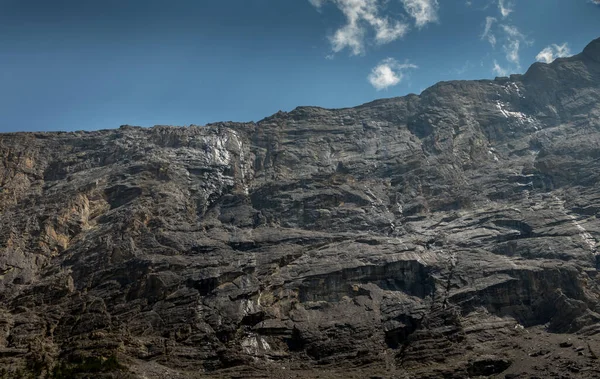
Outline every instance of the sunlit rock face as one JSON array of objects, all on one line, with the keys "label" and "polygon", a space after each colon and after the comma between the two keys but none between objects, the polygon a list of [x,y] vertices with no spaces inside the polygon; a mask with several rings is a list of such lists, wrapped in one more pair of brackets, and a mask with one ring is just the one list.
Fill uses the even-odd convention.
[{"label": "sunlit rock face", "polygon": [[[59,367],[74,375],[94,367],[114,377],[192,377],[201,375],[276,376],[287,369],[310,378],[315,371],[399,377],[457,377],[527,373],[535,366],[549,375],[577,366],[581,377],[599,375],[590,362],[600,353],[600,257],[600,40],[593,41],[580,55],[546,64],[536,63],[524,74],[494,80],[442,82],[417,95],[376,101],[353,108],[332,110],[310,107],[280,112],[257,123],[219,123],[207,126],[142,128],[129,126],[94,132],[7,134],[0,136],[0,362],[8,376],[18,372],[52,373]],[[571,339],[573,347],[558,347],[561,340]],[[555,349],[564,352],[563,357],[548,359]]]}]

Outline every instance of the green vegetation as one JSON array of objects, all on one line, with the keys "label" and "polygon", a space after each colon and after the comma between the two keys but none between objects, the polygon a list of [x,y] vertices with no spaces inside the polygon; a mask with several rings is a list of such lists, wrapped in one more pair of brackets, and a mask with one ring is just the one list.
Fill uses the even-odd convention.
[{"label": "green vegetation", "polygon": [[125,369],[117,360],[116,356],[112,355],[108,358],[100,357],[88,357],[79,361],[62,363],[54,367],[49,376],[50,379],[64,379],[76,377],[79,374],[86,374],[106,372],[121,370]]},{"label": "green vegetation", "polygon": [[37,360],[32,360],[28,361],[26,367],[16,367],[14,368],[0,367],[0,379],[40,379],[38,378],[53,379],[91,378],[100,373],[108,373],[127,369],[117,361],[116,356],[112,355],[108,357],[91,357],[83,358],[78,360],[63,362],[55,366],[50,370],[47,363]]}]

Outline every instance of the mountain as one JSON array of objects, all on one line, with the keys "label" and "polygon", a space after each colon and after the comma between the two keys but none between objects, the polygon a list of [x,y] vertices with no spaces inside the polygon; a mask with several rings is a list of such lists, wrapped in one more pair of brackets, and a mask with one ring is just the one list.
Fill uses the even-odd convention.
[{"label": "mountain", "polygon": [[417,95],[379,100],[346,110],[301,107],[251,123],[218,123],[205,126],[144,128],[131,126],[91,132],[19,133],[0,135],[0,376],[54,377],[174,378],[217,377],[461,378],[494,375],[499,378],[562,377],[600,377],[600,329],[600,42],[598,38],[576,56],[532,65],[525,74],[490,80],[441,82]]}]

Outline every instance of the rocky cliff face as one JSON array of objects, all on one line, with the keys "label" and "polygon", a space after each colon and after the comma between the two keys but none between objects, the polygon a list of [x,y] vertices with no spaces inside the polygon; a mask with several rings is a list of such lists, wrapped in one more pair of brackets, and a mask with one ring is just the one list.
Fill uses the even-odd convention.
[{"label": "rocky cliff face", "polygon": [[332,110],[310,107],[280,112],[257,123],[221,123],[200,127],[130,127],[92,132],[11,134],[0,135],[0,366],[7,378],[16,375],[85,376],[85,372],[116,377],[270,376],[275,377],[329,376],[462,378],[486,375],[525,377],[532,372],[590,377],[600,376],[600,281],[600,39],[592,42],[581,54],[549,64],[536,63],[524,74],[494,80],[442,82],[417,95],[376,101],[353,108]]}]

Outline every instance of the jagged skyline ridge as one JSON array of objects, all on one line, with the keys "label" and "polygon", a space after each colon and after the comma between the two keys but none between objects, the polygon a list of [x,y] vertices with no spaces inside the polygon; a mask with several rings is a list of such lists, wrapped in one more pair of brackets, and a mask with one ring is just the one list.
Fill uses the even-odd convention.
[{"label": "jagged skyline ridge", "polygon": [[497,75],[521,72],[536,59],[549,60],[581,50],[589,40],[596,37],[599,7],[588,0],[556,1],[550,7],[545,0],[522,1],[448,2],[417,0],[296,1],[290,2],[229,0],[218,2],[141,0],[93,2],[24,0],[4,2],[0,13],[0,38],[2,69],[0,76],[0,131],[103,129],[125,124],[149,126],[157,124],[202,124],[223,120],[254,121],[280,110],[288,111],[299,105],[312,105],[333,108],[353,106],[378,98],[417,93],[441,80],[492,78]]}]

